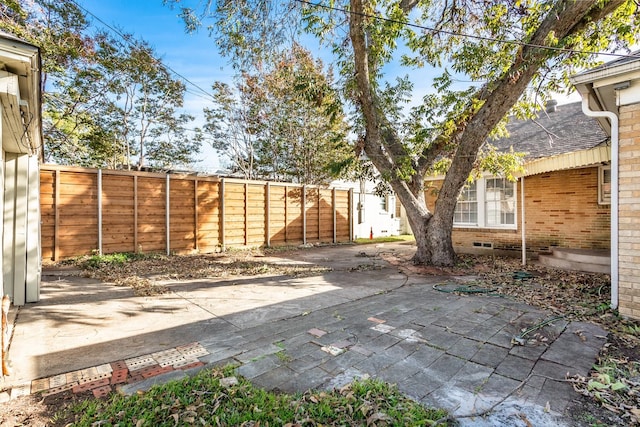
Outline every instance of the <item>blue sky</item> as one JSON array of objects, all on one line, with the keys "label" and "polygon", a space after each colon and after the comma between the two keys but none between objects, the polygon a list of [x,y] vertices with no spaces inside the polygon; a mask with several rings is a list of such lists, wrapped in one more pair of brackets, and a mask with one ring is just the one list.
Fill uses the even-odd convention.
[{"label": "blue sky", "polygon": [[[198,88],[210,92],[211,85],[216,81],[231,81],[234,71],[218,53],[214,41],[209,36],[205,28],[194,34],[186,34],[182,20],[178,17],[179,11],[162,5],[162,0],[75,0],[80,5],[99,19],[89,16],[96,28],[105,28],[99,20],[125,33],[131,33],[137,38],[147,40],[166,65],[198,87],[193,86],[186,82],[188,91],[185,97],[185,110],[196,117],[193,127],[203,125],[202,108],[210,104]],[[432,78],[440,71],[424,69],[411,73],[411,77],[415,85],[413,98],[417,101],[430,91]],[[200,163],[195,167],[211,173],[225,164],[218,154],[208,145],[204,143]],[[330,52],[320,50],[315,43],[313,47],[308,46],[315,55],[319,55],[326,63],[331,57]],[[569,99],[560,99],[560,103],[578,100],[577,96]],[[395,70],[393,66],[387,69],[392,75]]]},{"label": "blue sky", "polygon": [[[78,4],[107,24],[124,33],[131,33],[137,38],[147,40],[166,65],[199,87],[210,93],[212,84],[216,81],[230,81],[233,75],[231,67],[218,55],[215,44],[206,31],[202,30],[195,34],[187,34],[184,29],[184,25],[178,16],[179,11],[162,5],[162,0],[76,0]],[[192,127],[202,125],[202,108],[209,104],[205,96],[199,93],[197,88],[187,83],[187,93],[185,97],[185,110],[198,118]],[[206,144],[202,148],[201,162],[196,167],[211,172],[221,166],[218,154]],[[96,28],[104,28],[103,24],[93,17],[89,16]]]},{"label": "blue sky", "polygon": [[[200,31],[194,34],[186,34],[184,25],[178,16],[179,11],[162,5],[161,0],[108,0],[104,1],[88,0],[76,0],[80,5],[107,24],[123,32],[131,33],[136,37],[148,41],[167,65],[204,89],[208,91],[213,81],[230,78],[232,74],[231,68],[226,65],[226,61],[218,55],[214,42],[205,30]],[[101,23],[89,16],[96,27],[104,27]]]}]

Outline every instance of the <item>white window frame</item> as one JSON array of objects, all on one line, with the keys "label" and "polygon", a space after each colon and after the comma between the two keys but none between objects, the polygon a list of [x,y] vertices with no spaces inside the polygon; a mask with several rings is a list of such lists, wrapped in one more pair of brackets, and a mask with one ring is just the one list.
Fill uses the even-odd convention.
[{"label": "white window frame", "polygon": [[[513,227],[517,223],[516,208],[517,204],[516,191],[516,186],[514,182],[511,182],[506,179],[497,177],[486,177],[485,180],[484,204],[485,216],[485,223],[486,227],[493,228]],[[508,203],[508,199],[504,199],[502,196],[504,194],[505,186],[510,183],[513,193],[511,199],[512,206],[509,207],[513,215],[513,224],[506,223],[506,224],[501,223],[503,217],[507,212],[505,209],[506,204]],[[493,187],[502,189],[499,193],[501,196],[498,200],[490,200],[488,196],[487,187],[486,183],[490,180],[501,182],[502,187]],[[488,214],[490,205],[498,206],[499,218],[500,223],[494,224],[490,223],[491,219]]]},{"label": "white window frame", "polygon": [[[476,207],[476,216],[477,222],[474,223],[470,222],[456,222],[455,217],[456,219],[455,210],[454,213],[454,223],[453,221],[454,226],[463,227],[477,227],[479,222],[481,213],[479,211],[478,197],[479,187],[479,183],[480,182],[476,181],[472,184],[466,184],[462,191],[463,192],[469,189],[471,185],[475,185],[476,188],[475,191],[476,194],[475,201],[464,201],[462,202],[470,205],[475,203]],[[483,190],[484,192],[484,187]]]},{"label": "white window frame", "polygon": [[[601,165],[598,169],[598,205],[611,205],[611,195],[610,197],[611,189],[611,165]],[[604,174],[605,176],[605,171],[609,171],[609,196],[605,198],[604,190],[604,186],[608,183],[605,183]]]},{"label": "white window frame", "polygon": [[517,202],[518,198],[518,187],[517,182],[512,182],[514,194],[513,198],[514,202],[514,224],[488,224],[488,221],[486,213],[487,208],[486,189],[486,183],[487,179],[502,179],[499,177],[487,176],[476,179],[476,192],[477,214],[477,223],[463,223],[455,222],[455,215],[453,224],[454,228],[471,228],[488,229],[511,230],[517,230],[518,218]]}]

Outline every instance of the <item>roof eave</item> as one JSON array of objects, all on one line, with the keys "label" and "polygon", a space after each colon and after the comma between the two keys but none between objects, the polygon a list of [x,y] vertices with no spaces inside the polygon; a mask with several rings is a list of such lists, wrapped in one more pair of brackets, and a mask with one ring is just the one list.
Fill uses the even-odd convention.
[{"label": "roof eave", "polygon": [[590,149],[576,151],[553,156],[536,159],[526,162],[523,166],[525,170],[524,177],[544,173],[581,168],[590,167],[611,162],[611,150],[610,146],[605,146],[601,145]]},{"label": "roof eave", "polygon": [[10,34],[4,32],[0,32],[0,59],[8,66],[13,66],[17,64],[24,64],[19,66],[20,70],[17,74],[19,78],[21,88],[20,92],[25,94],[26,105],[21,104],[20,108],[25,110],[30,145],[30,151],[33,153],[42,152],[41,148],[42,142],[41,91],[41,59],[39,47],[33,45]]},{"label": "roof eave", "polygon": [[[608,66],[605,64],[603,67],[581,73],[570,77],[570,81],[576,88],[583,98],[588,100],[589,109],[593,111],[617,111],[619,99],[619,95],[632,92],[637,94],[632,97],[637,98],[638,88],[638,84],[640,81],[640,55],[635,58],[631,58],[623,63],[617,65],[614,63]],[[610,125],[607,120],[603,118],[598,118],[605,131],[610,134]]]},{"label": "roof eave", "polygon": [[635,74],[635,72],[640,73],[640,56],[637,60],[618,65],[610,66],[583,72],[570,77],[571,82],[575,87],[582,86],[584,87],[591,83],[595,83],[603,80],[618,77],[624,75],[626,80],[630,73]]}]

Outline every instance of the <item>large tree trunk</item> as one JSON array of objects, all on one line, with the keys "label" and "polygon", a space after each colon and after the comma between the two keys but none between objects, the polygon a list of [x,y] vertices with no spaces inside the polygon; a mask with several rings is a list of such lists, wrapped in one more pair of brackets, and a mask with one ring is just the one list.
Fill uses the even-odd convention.
[{"label": "large tree trunk", "polygon": [[[470,107],[470,114],[462,119],[453,133],[434,139],[432,146],[413,163],[415,172],[410,182],[400,180],[397,173],[411,154],[403,145],[400,137],[395,131],[379,102],[371,78],[369,51],[371,44],[367,42],[365,0],[350,0],[350,37],[353,49],[358,103],[362,111],[365,127],[364,150],[378,170],[390,177],[391,185],[406,211],[418,246],[413,262],[443,266],[453,265],[455,257],[451,238],[455,205],[461,189],[472,171],[480,148],[492,130],[518,100],[538,71],[554,54],[543,48],[551,39],[557,38],[561,40],[581,30],[587,23],[599,20],[622,4],[626,0],[610,0],[602,2],[595,0],[557,0],[526,45],[522,46],[515,55],[513,64],[501,77],[487,83],[477,94],[478,108],[474,111]],[[428,169],[442,153],[440,149],[448,144],[456,146],[450,166],[443,180],[433,212],[429,211],[425,202],[423,184],[424,176]],[[411,0],[403,0],[399,6],[406,12],[418,3]],[[571,47],[571,41],[567,45],[559,44],[565,47]]]},{"label": "large tree trunk", "polygon": [[416,264],[426,264],[438,266],[451,266],[455,263],[456,255],[452,243],[452,238],[453,212],[455,208],[455,203],[447,203],[439,202],[439,208],[432,214],[425,210],[416,208],[415,204],[407,203],[403,200],[402,193],[397,193],[398,198],[405,208],[408,220],[416,240],[417,250],[412,260]]},{"label": "large tree trunk", "polygon": [[450,222],[444,221],[433,215],[430,219],[420,218],[416,222],[410,221],[415,236],[417,249],[412,261],[416,264],[426,264],[438,266],[450,266],[454,264],[456,257],[451,238],[452,227]]}]

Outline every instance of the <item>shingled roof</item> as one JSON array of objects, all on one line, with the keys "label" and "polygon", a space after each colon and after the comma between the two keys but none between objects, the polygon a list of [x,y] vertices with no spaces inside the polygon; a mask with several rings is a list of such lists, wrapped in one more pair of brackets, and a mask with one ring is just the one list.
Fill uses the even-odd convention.
[{"label": "shingled roof", "polygon": [[530,160],[578,151],[590,149],[608,142],[609,138],[596,120],[587,116],[582,111],[580,102],[556,106],[554,111],[540,111],[536,120],[514,120],[508,124],[509,137],[489,142],[500,150],[507,150],[512,146],[514,151],[526,153],[526,159]]}]

